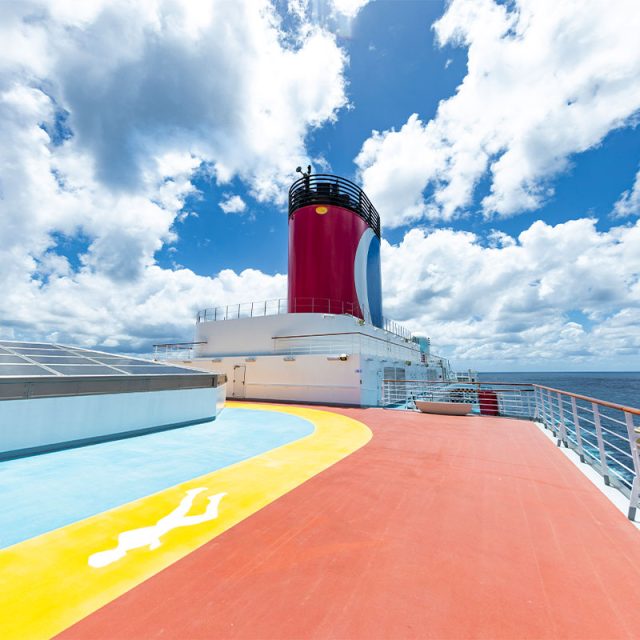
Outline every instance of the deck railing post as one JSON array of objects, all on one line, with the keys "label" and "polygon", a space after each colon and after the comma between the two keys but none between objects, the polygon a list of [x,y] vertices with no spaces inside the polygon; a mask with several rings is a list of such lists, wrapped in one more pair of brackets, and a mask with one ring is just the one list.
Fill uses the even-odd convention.
[{"label": "deck railing post", "polygon": [[549,417],[550,423],[550,428],[555,437],[557,433],[557,429],[556,429],[552,397],[551,392],[547,390],[547,400],[549,407],[550,419]]},{"label": "deck railing post", "polygon": [[640,504],[640,453],[639,449],[640,443],[640,428],[636,429],[633,422],[633,415],[625,410],[625,419],[629,440],[635,475],[632,483],[628,515],[629,520],[635,520],[636,511]]},{"label": "deck railing post", "polygon": [[559,416],[559,435],[557,445],[564,444],[565,448],[568,448],[567,434],[566,427],[564,420],[564,411],[562,397],[560,392],[557,393]]},{"label": "deck railing post", "polygon": [[601,467],[601,471],[606,485],[610,485],[610,480],[608,472],[608,468],[604,446],[599,409],[597,403],[592,403],[592,408],[594,416],[594,422],[595,426],[600,459]]},{"label": "deck railing post", "polygon": [[547,418],[547,412],[546,407],[544,390],[539,388],[540,402],[540,406],[542,422],[544,427],[548,429]]},{"label": "deck railing post", "polygon": [[572,396],[571,399],[573,419],[576,433],[576,437],[579,457],[581,462],[585,462],[585,460],[581,434],[579,418],[577,408],[576,398]]},{"label": "deck railing post", "polygon": [[544,422],[546,428],[552,431],[553,427],[551,419],[551,414],[549,406],[549,393],[541,389],[541,395],[543,412]]}]

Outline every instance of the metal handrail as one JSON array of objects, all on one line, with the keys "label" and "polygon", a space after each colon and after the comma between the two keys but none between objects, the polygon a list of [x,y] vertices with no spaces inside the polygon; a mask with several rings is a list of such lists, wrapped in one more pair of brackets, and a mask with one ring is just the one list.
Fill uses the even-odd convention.
[{"label": "metal handrail", "polygon": [[586,401],[587,402],[594,402],[602,406],[618,410],[640,416],[640,409],[606,401],[601,400],[586,396],[541,385],[532,385],[538,388],[557,393],[561,393],[563,395]]},{"label": "metal handrail", "polygon": [[169,348],[173,347],[178,348],[187,348],[195,345],[206,344],[208,343],[205,341],[199,341],[195,342],[191,342],[169,343],[161,343],[151,345],[155,348]]},{"label": "metal handrail", "polygon": [[353,211],[368,224],[378,237],[380,237],[380,218],[377,211],[361,188],[350,180],[331,174],[313,174],[296,180],[292,185],[289,191],[289,217],[291,218],[297,209],[306,206],[316,204],[325,204],[338,206]]},{"label": "metal handrail", "polygon": [[[260,317],[285,314],[289,313],[288,298],[271,299],[226,305],[198,310],[196,316],[196,323],[214,321],[219,321],[253,317]],[[333,315],[345,315],[355,317],[355,303],[326,298],[312,297],[296,297],[294,301],[293,308],[295,313],[321,313]],[[383,330],[403,338],[407,341],[411,341],[413,337],[412,333],[401,324],[383,317]]]},{"label": "metal handrail", "polygon": [[[544,427],[551,430],[557,438],[557,444],[576,449],[582,463],[591,464],[601,474],[606,485],[612,485],[612,475],[617,479],[614,486],[629,497],[628,518],[634,520],[640,503],[640,429],[634,421],[634,417],[640,416],[640,409],[606,401],[579,394],[541,385],[533,385],[535,392],[536,412]],[[601,411],[602,407],[622,413],[623,420]],[[602,424],[604,420],[608,421],[606,427]],[[610,440],[615,437],[615,443]],[[554,410],[554,402],[557,406]]]},{"label": "metal handrail", "polygon": [[[278,298],[256,301],[246,302],[207,308],[197,311],[196,322],[228,320],[249,317],[262,317],[272,315],[288,314],[288,298]],[[306,298],[295,298],[293,306],[296,312],[327,313],[338,315],[353,315],[355,303],[350,303],[339,300],[324,298],[304,297]]]}]

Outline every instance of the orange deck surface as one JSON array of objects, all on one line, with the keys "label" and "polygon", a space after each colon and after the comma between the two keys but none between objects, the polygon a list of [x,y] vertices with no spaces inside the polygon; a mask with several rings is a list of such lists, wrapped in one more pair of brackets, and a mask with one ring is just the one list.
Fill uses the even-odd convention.
[{"label": "orange deck surface", "polygon": [[257,638],[640,638],[640,534],[532,423],[499,418],[433,416],[378,409],[331,409],[365,422],[375,434],[368,445],[61,634],[63,638]]}]

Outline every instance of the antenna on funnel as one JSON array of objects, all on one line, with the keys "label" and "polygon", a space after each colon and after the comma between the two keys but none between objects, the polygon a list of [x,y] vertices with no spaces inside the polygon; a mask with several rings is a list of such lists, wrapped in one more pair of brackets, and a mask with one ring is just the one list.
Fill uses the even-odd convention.
[{"label": "antenna on funnel", "polygon": [[306,172],[302,171],[301,165],[296,168],[296,172],[301,173],[304,179],[305,190],[308,191],[310,187],[310,186],[311,165],[307,165],[307,170]]}]

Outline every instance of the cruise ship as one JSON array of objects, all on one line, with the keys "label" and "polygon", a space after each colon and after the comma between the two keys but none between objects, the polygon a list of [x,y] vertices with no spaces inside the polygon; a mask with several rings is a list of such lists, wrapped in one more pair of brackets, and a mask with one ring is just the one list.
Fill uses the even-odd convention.
[{"label": "cruise ship", "polygon": [[289,191],[288,298],[237,304],[201,310],[197,315],[194,342],[156,345],[156,358],[173,360],[176,364],[224,373],[229,381],[228,396],[237,399],[261,399],[361,406],[382,406],[382,380],[411,381],[457,381],[448,360],[431,352],[429,337],[414,335],[400,324],[383,316],[380,249],[380,217],[367,196],[355,183],[335,175],[310,173],[310,166],[301,179],[293,183]]},{"label": "cruise ship", "polygon": [[349,180],[306,172],[289,193],[289,286],[287,299],[200,311],[193,342],[159,345],[157,361],[44,342],[0,341],[0,637],[4,640],[55,638],[87,640],[176,639],[547,639],[636,639],[640,633],[640,454],[640,409],[535,384],[503,384],[452,373],[448,361],[431,353],[429,341],[382,318],[379,218],[363,192]]}]

